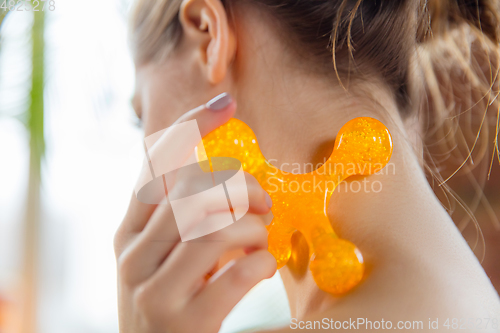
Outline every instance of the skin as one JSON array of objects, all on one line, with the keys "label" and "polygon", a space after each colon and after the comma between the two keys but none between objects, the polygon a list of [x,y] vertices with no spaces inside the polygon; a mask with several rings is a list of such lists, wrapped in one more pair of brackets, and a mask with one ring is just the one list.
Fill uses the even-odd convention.
[{"label": "skin", "polygon": [[[300,234],[294,236],[294,259],[280,271],[289,297],[292,319],[309,320],[363,318],[391,321],[422,320],[426,332],[428,319],[465,318],[500,318],[500,304],[498,296],[474,255],[433,193],[423,173],[415,124],[401,119],[391,92],[377,79],[350,82],[349,91],[343,89],[333,73],[325,74],[317,73],[308,62],[294,54],[271,19],[259,9],[242,4],[235,8],[236,27],[231,26],[219,0],[184,0],[180,12],[183,34],[180,44],[163,63],[136,64],[136,90],[134,104],[147,136],[176,123],[196,118],[203,136],[234,116],[246,122],[255,132],[264,155],[285,171],[293,170],[292,164],[319,163],[331,153],[336,134],[342,125],[354,117],[371,116],[384,122],[393,135],[394,150],[389,171],[368,177],[368,187],[375,181],[381,181],[382,189],[379,193],[350,190],[351,179],[333,195],[327,212],[338,235],[353,242],[363,254],[367,269],[364,281],[348,294],[339,297],[327,294],[318,289],[307,268],[307,248]],[[115,248],[118,266],[120,329],[121,333],[178,332],[217,332],[223,319],[248,290],[263,279],[271,277],[276,269],[275,261],[267,251],[267,233],[264,226],[271,220],[265,194],[253,177],[247,175],[250,211],[243,219],[227,228],[207,236],[205,240],[224,240],[220,242],[180,242],[170,205],[155,206],[141,203],[132,195],[129,209],[115,237]],[[238,101],[217,112],[207,109],[203,104],[221,92],[228,92]],[[196,179],[181,179],[176,186],[196,186]],[[209,216],[216,216],[207,202],[199,206]],[[204,275],[225,266],[207,282]]]}]

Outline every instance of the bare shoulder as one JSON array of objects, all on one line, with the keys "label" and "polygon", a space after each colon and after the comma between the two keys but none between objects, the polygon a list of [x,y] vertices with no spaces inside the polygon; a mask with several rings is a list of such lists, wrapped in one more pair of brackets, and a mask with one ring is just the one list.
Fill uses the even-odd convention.
[{"label": "bare shoulder", "polygon": [[293,318],[289,326],[278,331],[287,332],[300,330],[300,328],[319,332],[340,327],[346,330],[355,329],[363,331],[391,331],[397,328],[423,332],[449,332],[460,326],[460,332],[487,332],[496,333],[500,332],[500,302],[497,293],[472,253],[459,251],[455,254],[462,257],[460,262],[448,260],[446,255],[441,259],[428,260],[404,251],[392,254],[384,264],[382,259],[377,267],[371,266],[363,283],[350,293],[336,299],[328,309],[300,318]]},{"label": "bare shoulder", "polygon": [[[442,325],[456,321],[500,322],[500,299],[477,259],[449,216],[428,187],[409,182],[403,186],[385,181],[388,186],[385,192],[373,196],[369,193],[338,196],[333,206],[331,219],[340,235],[356,244],[363,254],[366,265],[366,279],[349,294],[335,299],[331,307],[303,320],[324,321],[390,321],[395,325],[399,322],[422,322],[425,326],[418,331],[437,331],[428,326],[430,321],[438,321],[440,330],[449,332],[451,328]],[[499,332],[499,324],[481,328],[480,332]],[[478,332],[477,327],[470,329],[464,326],[463,332]]]}]

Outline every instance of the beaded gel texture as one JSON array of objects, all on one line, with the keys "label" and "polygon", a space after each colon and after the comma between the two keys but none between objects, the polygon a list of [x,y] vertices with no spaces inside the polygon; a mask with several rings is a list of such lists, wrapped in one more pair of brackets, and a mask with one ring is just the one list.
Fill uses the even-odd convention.
[{"label": "beaded gel texture", "polygon": [[277,260],[278,268],[284,267],[292,254],[291,237],[296,230],[301,232],[305,238],[312,254],[309,266],[316,283],[320,289],[333,294],[339,294],[347,292],[361,281],[364,271],[363,256],[353,243],[339,238],[335,233],[326,214],[331,195],[339,183],[353,175],[370,175],[379,171],[388,163],[392,153],[392,138],[387,128],[378,120],[367,117],[360,117],[352,120],[345,124],[338,133],[333,152],[327,161],[318,169],[306,174],[294,174],[281,171],[266,160],[260,150],[254,132],[243,122],[233,118],[226,123],[203,138],[204,150],[207,156],[203,156],[203,149],[198,149],[200,160],[213,157],[233,157],[242,162],[243,170],[254,176],[272,199],[273,203],[272,211],[274,218],[268,229],[269,233],[268,239],[269,251]]}]

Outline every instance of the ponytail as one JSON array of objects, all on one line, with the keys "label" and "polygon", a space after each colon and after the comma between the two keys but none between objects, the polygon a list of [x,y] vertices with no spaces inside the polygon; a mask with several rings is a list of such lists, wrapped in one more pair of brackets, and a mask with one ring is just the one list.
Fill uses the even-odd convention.
[{"label": "ponytail", "polygon": [[[472,212],[482,199],[486,205],[482,191],[483,183],[489,175],[495,159],[500,161],[498,145],[499,131],[499,76],[500,44],[499,21],[500,3],[495,0],[428,0],[423,2],[420,23],[417,36],[417,46],[416,59],[417,67],[415,79],[420,82],[422,91],[418,92],[419,118],[422,129],[425,165],[433,179],[437,179],[440,188],[454,196],[446,184],[456,174],[466,175],[476,193],[471,209],[459,202],[469,216],[465,220],[474,219]],[[452,204],[448,209],[453,210]]]}]

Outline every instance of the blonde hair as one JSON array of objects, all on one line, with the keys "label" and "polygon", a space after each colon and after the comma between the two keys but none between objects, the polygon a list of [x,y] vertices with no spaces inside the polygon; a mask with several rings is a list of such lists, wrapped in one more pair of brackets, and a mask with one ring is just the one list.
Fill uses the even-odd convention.
[{"label": "blonde hair", "polygon": [[[500,58],[499,35],[499,18],[500,6],[498,1],[440,1],[426,1],[425,13],[417,48],[419,70],[423,79],[422,93],[418,95],[419,101],[418,115],[422,126],[426,170],[430,176],[431,183],[437,182],[435,189],[441,189],[441,199],[450,214],[454,211],[456,204],[465,212],[460,220],[455,218],[458,227],[463,232],[469,221],[473,221],[478,231],[478,239],[483,237],[473,213],[482,201],[497,229],[500,225],[482,191],[485,181],[489,177],[495,160],[500,161],[498,140],[499,136],[499,62]],[[467,176],[475,195],[466,204],[447,184],[458,173]]]}]

